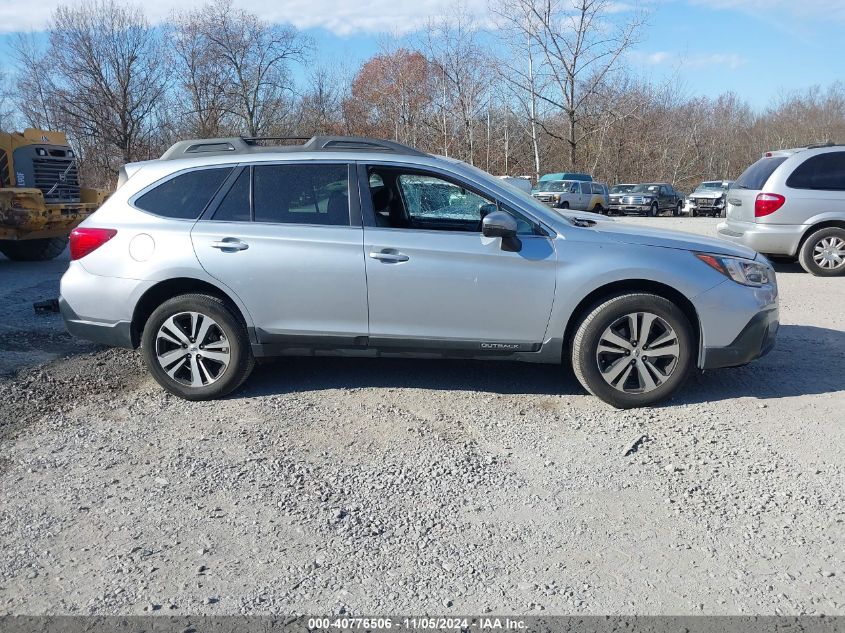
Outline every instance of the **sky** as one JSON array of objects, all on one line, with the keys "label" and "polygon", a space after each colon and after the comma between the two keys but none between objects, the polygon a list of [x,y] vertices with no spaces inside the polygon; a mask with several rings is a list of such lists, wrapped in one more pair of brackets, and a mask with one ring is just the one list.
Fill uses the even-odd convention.
[{"label": "sky", "polygon": [[[650,14],[648,26],[641,31],[639,44],[630,52],[627,62],[637,73],[656,81],[678,76],[685,92],[692,95],[716,95],[730,90],[757,109],[763,109],[783,94],[815,85],[825,86],[845,78],[845,0],[614,0],[613,9],[622,12],[635,8],[647,8]],[[316,43],[315,64],[334,65],[352,69],[377,51],[385,40],[399,36],[411,40],[429,18],[454,15],[456,0],[234,0],[236,4],[270,21],[291,24],[309,33]],[[43,32],[54,8],[60,4],[74,4],[83,0],[41,0],[34,6],[15,0],[0,0],[0,53],[8,51],[13,32]],[[204,0],[144,0],[143,9],[152,23],[163,24],[176,4],[182,9],[201,4]],[[466,10],[478,16],[479,22],[493,30],[487,0],[462,0]],[[487,37],[496,39],[494,30]]]}]

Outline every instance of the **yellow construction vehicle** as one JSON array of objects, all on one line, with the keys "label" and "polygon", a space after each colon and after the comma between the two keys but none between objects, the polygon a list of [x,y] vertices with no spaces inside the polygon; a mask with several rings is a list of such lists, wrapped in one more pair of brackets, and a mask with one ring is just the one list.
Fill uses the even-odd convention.
[{"label": "yellow construction vehicle", "polygon": [[54,258],[64,250],[71,230],[100,206],[108,195],[105,191],[80,188],[76,159],[64,133],[28,128],[24,132],[0,133],[0,251],[10,259],[22,261],[40,261]]}]

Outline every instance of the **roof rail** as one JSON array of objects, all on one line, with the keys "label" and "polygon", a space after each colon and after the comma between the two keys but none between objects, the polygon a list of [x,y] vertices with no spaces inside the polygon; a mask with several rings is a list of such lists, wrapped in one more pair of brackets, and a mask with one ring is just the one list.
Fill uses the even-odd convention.
[{"label": "roof rail", "polygon": [[832,147],[842,145],[841,143],[836,143],[830,140],[826,141],[826,142],[808,145],[806,149],[816,149],[821,148]]},{"label": "roof rail", "polygon": [[[362,137],[342,136],[316,136],[312,137],[236,137],[186,140],[175,143],[161,156],[161,160],[168,160],[193,157],[201,155],[223,155],[228,154],[237,155],[270,152],[319,152],[342,151],[368,151],[423,156],[425,153],[412,147],[392,141]],[[272,141],[297,141],[302,143],[292,144],[280,144],[266,145]]]}]

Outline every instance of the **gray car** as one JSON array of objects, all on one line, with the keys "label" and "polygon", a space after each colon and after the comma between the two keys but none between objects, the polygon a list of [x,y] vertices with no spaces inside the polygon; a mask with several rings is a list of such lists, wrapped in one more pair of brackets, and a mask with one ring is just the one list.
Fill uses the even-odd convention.
[{"label": "gray car", "polygon": [[726,219],[716,228],[720,237],[774,256],[797,259],[806,271],[819,276],[837,276],[845,274],[845,145],[828,145],[767,152],[741,175],[728,191]]},{"label": "gray car", "polygon": [[219,397],[243,384],[258,357],[328,353],[355,356],[406,356],[495,359],[571,365],[583,387],[616,407],[646,406],[673,394],[694,367],[706,369],[744,364],[766,353],[774,343],[778,325],[777,285],[770,263],[750,249],[719,240],[626,225],[587,212],[557,212],[475,167],[384,140],[318,136],[300,146],[274,147],[239,138],[180,142],[158,160],[124,166],[116,193],[71,235],[71,263],[61,282],[60,307],[69,332],[100,343],[140,349],[150,372],[165,390],[195,400]]}]

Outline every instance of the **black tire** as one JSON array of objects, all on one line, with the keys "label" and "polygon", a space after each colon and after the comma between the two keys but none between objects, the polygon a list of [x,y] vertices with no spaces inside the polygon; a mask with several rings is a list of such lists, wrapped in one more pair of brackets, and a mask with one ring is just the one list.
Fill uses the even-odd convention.
[{"label": "black tire", "polygon": [[648,213],[649,217],[656,217],[659,213],[659,207],[657,203],[653,203],[650,208]]},{"label": "black tire", "polygon": [[845,240],[845,229],[837,227],[828,227],[819,230],[809,235],[800,248],[798,260],[803,269],[814,276],[832,277],[845,275],[845,258],[832,268],[823,267],[813,258],[817,247],[823,247],[825,241],[839,245],[840,258],[842,251],[842,244]]},{"label": "black tire", "polygon": [[[645,293],[631,293],[616,296],[605,301],[591,309],[578,326],[571,347],[571,360],[574,374],[585,389],[608,404],[620,409],[649,406],[665,399],[674,393],[685,381],[693,367],[693,355],[698,346],[693,339],[693,331],[688,319],[681,309],[670,301],[657,295]],[[605,381],[600,364],[606,356],[599,357],[599,344],[606,330],[623,321],[627,315],[634,314],[644,318],[643,312],[660,318],[654,320],[643,340],[648,343],[648,334],[653,333],[659,339],[665,323],[673,330],[678,343],[678,357],[670,361],[672,366],[664,366],[660,369],[668,373],[664,381],[657,378],[658,374],[646,367],[647,355],[638,351],[618,356],[607,363],[605,370],[612,370],[612,365],[617,361],[621,363],[620,367],[627,367],[629,355],[633,366],[628,377],[624,369],[621,375],[622,390]],[[651,390],[637,391],[631,384],[635,381],[642,385],[643,381],[638,373],[641,367],[657,386]],[[639,345],[640,350],[649,351],[649,347]]]},{"label": "black tire", "polygon": [[594,205],[593,212],[600,214],[606,214],[605,210],[601,204]]},{"label": "black tire", "polygon": [[682,213],[683,205],[680,201],[673,209],[673,216],[675,217],[679,217]]},{"label": "black tire", "polygon": [[698,217],[698,212],[694,207],[692,210],[691,208],[690,215],[693,217]]},{"label": "black tire", "polygon": [[562,209],[569,209],[569,202],[567,201],[565,201],[561,203],[559,208]]},{"label": "black tire", "polygon": [[[167,300],[152,313],[144,327],[141,343],[143,358],[148,369],[158,383],[170,393],[188,400],[208,400],[222,397],[235,390],[247,379],[255,364],[245,326],[240,317],[219,298],[202,294],[185,294]],[[194,387],[183,383],[168,374],[158,360],[160,345],[167,344],[166,339],[157,338],[160,329],[169,318],[188,312],[195,312],[212,320],[220,334],[219,340],[212,341],[209,345],[228,342],[229,362],[211,382]],[[195,348],[191,338],[191,348],[198,359],[202,359],[202,341],[197,341]],[[190,371],[190,367],[184,367],[181,371]],[[172,370],[178,360],[168,367]],[[188,335],[183,329],[179,334]],[[174,346],[177,352],[179,346]],[[217,361],[212,361],[216,367]]]},{"label": "black tire", "polygon": [[10,259],[16,261],[45,261],[53,259],[63,252],[68,243],[68,237],[59,237],[55,238],[50,238],[26,240],[0,240],[0,252]]}]

